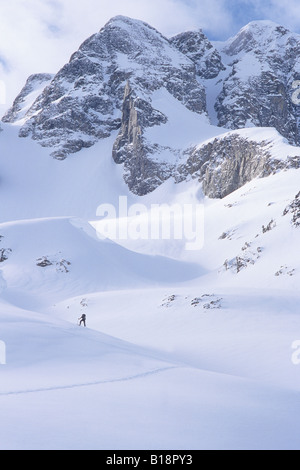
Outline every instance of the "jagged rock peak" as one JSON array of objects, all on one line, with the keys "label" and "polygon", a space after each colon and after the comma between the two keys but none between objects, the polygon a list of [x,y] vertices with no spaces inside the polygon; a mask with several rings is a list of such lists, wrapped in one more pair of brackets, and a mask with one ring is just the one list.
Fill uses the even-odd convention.
[{"label": "jagged rock peak", "polygon": [[225,68],[222,62],[221,56],[219,53],[205,35],[201,29],[196,31],[190,31],[182,33],[170,38],[170,42],[179,50],[193,61],[196,65],[198,75],[202,78],[209,79],[214,78]]},{"label": "jagged rock peak", "polygon": [[[127,55],[130,60],[143,65],[151,64],[157,67],[165,65],[165,63],[177,66],[190,66],[189,61],[184,55],[179,56],[174,55],[170,56],[170,45],[168,40],[157,29],[142,21],[123,16],[116,16],[109,21],[100,31],[89,38],[80,46],[79,51],[72,56],[71,60],[79,54],[87,52],[89,56],[99,57],[108,59],[111,57],[116,58],[119,53]],[[154,53],[160,51],[158,55]],[[130,67],[131,64],[126,64]]]}]

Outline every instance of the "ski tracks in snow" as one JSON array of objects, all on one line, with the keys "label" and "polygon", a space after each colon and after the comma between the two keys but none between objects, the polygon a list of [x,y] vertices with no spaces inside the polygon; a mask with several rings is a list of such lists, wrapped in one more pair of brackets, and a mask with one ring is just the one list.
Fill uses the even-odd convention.
[{"label": "ski tracks in snow", "polygon": [[6,396],[21,395],[34,393],[38,393],[55,391],[72,389],[100,385],[111,384],[113,383],[130,381],[148,377],[154,375],[162,373],[170,370],[183,368],[179,366],[170,366],[168,367],[160,368],[129,376],[122,377],[113,379],[82,383],[49,387],[24,390],[20,390],[4,392],[0,392],[0,397]]}]

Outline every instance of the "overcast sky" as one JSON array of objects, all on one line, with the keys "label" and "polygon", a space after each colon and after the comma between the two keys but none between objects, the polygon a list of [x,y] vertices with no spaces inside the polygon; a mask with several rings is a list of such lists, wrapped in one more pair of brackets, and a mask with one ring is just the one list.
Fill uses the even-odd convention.
[{"label": "overcast sky", "polygon": [[3,81],[5,82],[7,98],[6,108],[29,75],[38,72],[57,72],[84,40],[97,31],[113,16],[120,14],[146,21],[168,36],[190,29],[202,28],[210,39],[225,39],[237,33],[240,28],[252,20],[261,19],[269,19],[281,24],[296,32],[300,32],[300,0],[230,0],[0,0],[0,82],[0,101],[3,100]]}]

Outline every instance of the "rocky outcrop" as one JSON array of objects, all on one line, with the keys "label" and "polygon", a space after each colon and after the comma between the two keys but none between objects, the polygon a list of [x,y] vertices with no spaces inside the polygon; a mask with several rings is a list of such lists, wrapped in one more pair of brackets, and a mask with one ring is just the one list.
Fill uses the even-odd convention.
[{"label": "rocky outcrop", "polygon": [[157,110],[153,109],[149,103],[139,98],[130,87],[130,83],[128,81],[125,88],[122,115],[122,125],[118,136],[114,144],[112,153],[114,161],[118,164],[124,164],[124,178],[130,189],[134,193],[140,195],[144,195],[156,189],[160,184],[171,176],[173,170],[173,166],[165,165],[161,162],[157,162],[153,161],[152,156],[155,152],[159,152],[158,145],[154,146],[143,136],[145,128],[167,123],[167,117]]},{"label": "rocky outcrop", "polygon": [[292,214],[292,225],[295,227],[300,227],[300,191],[296,196],[294,200],[292,202],[285,210],[283,215]]},{"label": "rocky outcrop", "polygon": [[223,65],[220,53],[216,49],[201,30],[195,31],[185,32],[171,38],[170,41],[174,46],[194,62],[196,66],[198,76],[205,79],[209,79],[217,77],[222,70],[225,70],[225,66]]},{"label": "rocky outcrop", "polygon": [[208,143],[190,150],[187,163],[180,166],[177,171],[177,181],[181,181],[186,179],[191,176],[198,179],[202,184],[205,195],[212,198],[223,198],[252,180],[257,177],[264,177],[273,174],[280,170],[290,168],[300,168],[300,157],[287,158],[286,160],[278,160],[272,156],[270,149],[270,142],[266,141],[258,142],[244,138],[237,133],[231,133],[221,138],[218,138]]},{"label": "rocky outcrop", "polygon": [[130,158],[132,153],[143,153],[144,142],[143,135],[143,129],[157,125],[164,124],[167,122],[167,118],[164,114],[157,110],[153,109],[150,103],[138,97],[131,88],[129,80],[125,86],[122,114],[122,120],[120,132],[113,147],[113,158],[116,163],[124,163]]},{"label": "rocky outcrop", "polygon": [[51,257],[47,256],[44,256],[36,260],[36,266],[43,268],[54,267],[57,273],[69,273],[71,262],[62,258],[61,259],[60,253],[58,254]]},{"label": "rocky outcrop", "polygon": [[7,260],[8,260],[9,256],[12,252],[13,251],[9,248],[1,248],[0,251],[0,263],[2,263]]}]

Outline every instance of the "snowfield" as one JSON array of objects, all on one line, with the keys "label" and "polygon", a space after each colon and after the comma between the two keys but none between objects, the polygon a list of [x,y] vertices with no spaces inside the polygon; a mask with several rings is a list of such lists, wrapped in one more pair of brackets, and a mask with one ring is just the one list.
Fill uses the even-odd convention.
[{"label": "snowfield", "polygon": [[[296,418],[299,405],[300,369],[292,363],[292,344],[300,336],[298,231],[292,226],[290,214],[283,216],[284,210],[298,192],[299,170],[291,170],[267,178],[255,180],[223,200],[212,201],[202,197],[196,183],[168,184],[169,202],[199,198],[205,206],[205,246],[200,252],[186,252],[181,241],[158,241],[122,241],[122,245],[98,239],[92,226],[83,220],[65,217],[4,222],[0,225],[1,247],[5,248],[7,259],[1,263],[1,340],[6,342],[7,365],[1,366],[0,402],[2,417],[0,428],[0,449],[254,449],[299,448],[299,426]],[[254,259],[237,274],[235,265],[226,270],[224,262],[246,253]],[[87,313],[88,329],[80,328],[75,324],[82,313]],[[145,204],[160,198],[161,189],[143,199]],[[263,232],[272,219],[271,229]]]},{"label": "snowfield", "polygon": [[[300,363],[296,340],[300,340],[299,167],[270,172],[270,176],[254,179],[222,199],[209,199],[204,194],[196,172],[187,173],[185,178],[170,177],[151,193],[140,197],[130,192],[124,180],[124,165],[113,162],[112,149],[121,128],[113,125],[106,138],[93,139],[93,146],[73,153],[60,161],[51,157],[52,150],[31,139],[19,137],[20,126],[30,119],[26,113],[47,83],[46,78],[36,77],[36,83],[17,103],[14,122],[1,124],[0,145],[0,450],[111,450],[290,449],[300,449]],[[282,163],[290,158],[299,159],[299,147],[292,146],[273,128],[250,128],[230,131],[217,126],[217,115],[212,102],[221,91],[220,78],[229,75],[229,56],[222,52],[225,66],[216,78],[205,81],[208,113],[196,111],[176,98],[176,79],[172,96],[165,85],[151,92],[151,106],[168,117],[163,124],[151,122],[143,130],[151,151],[144,165],[184,162],[192,145],[197,150],[223,139],[237,136],[253,144],[264,144],[271,157]],[[154,205],[201,207],[204,239],[201,249],[187,250],[186,239],[142,238],[137,211],[131,218],[136,225],[135,237],[104,239],[99,236],[99,206],[115,207],[117,223],[121,197],[125,197],[128,209],[137,203],[149,216]],[[151,28],[146,35],[152,40],[149,56],[154,64],[155,38],[159,38],[162,61],[169,60],[169,66],[194,68],[192,62]],[[134,68],[137,91],[142,97],[144,65],[134,63],[142,57],[116,53],[115,63],[125,72]],[[255,56],[241,54],[237,75],[243,80],[249,67],[259,70]],[[133,21],[119,16],[114,22],[124,28],[129,42]],[[133,39],[138,43],[143,23],[137,22]],[[87,328],[78,327],[78,318],[87,314]],[[98,58],[92,54],[87,66],[93,71]],[[220,172],[223,155],[217,154],[215,172]],[[117,118],[122,114],[110,105],[110,116]],[[80,95],[80,90],[68,82],[71,93]],[[47,117],[59,103],[47,110],[44,125],[48,125]],[[184,214],[176,223],[186,224],[188,215]],[[242,39],[239,35],[233,44],[238,48]],[[51,138],[56,139],[55,128],[50,126]],[[60,138],[68,131],[62,125]],[[200,95],[204,89],[198,76]],[[113,76],[108,55],[107,66]],[[171,72],[163,80],[174,78]]]}]

